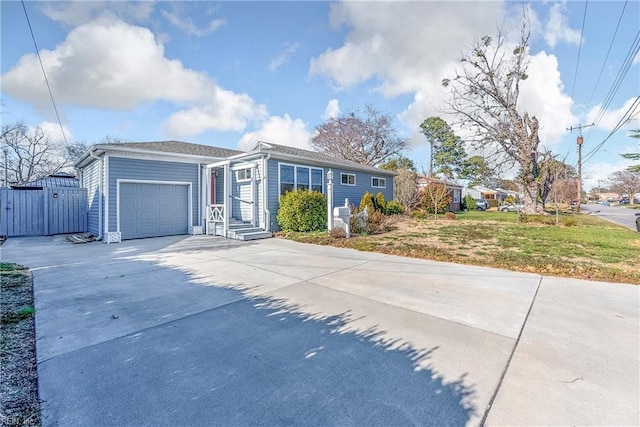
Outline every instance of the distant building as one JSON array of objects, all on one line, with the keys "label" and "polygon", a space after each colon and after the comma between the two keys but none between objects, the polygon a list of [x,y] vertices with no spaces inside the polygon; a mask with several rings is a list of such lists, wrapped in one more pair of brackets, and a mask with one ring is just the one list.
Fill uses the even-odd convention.
[{"label": "distant building", "polygon": [[418,189],[422,190],[431,183],[440,184],[444,185],[449,189],[448,195],[451,200],[449,210],[452,212],[457,212],[461,210],[462,194],[462,186],[454,183],[449,182],[445,180],[433,177],[429,177],[419,174],[417,177],[417,185]]},{"label": "distant building", "polygon": [[79,187],[79,180],[73,175],[63,172],[57,172],[59,173],[52,174],[44,178],[36,180],[20,185],[15,185],[11,187],[14,189],[31,189],[54,188],[75,188]]}]

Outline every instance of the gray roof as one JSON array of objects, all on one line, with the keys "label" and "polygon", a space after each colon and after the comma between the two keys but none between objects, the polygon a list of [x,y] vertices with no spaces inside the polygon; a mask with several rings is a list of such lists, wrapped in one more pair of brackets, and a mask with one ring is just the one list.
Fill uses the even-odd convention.
[{"label": "gray roof", "polygon": [[70,174],[63,172],[58,172],[58,173],[49,175],[49,176],[36,180],[20,185],[12,186],[15,188],[24,188],[43,187],[49,188],[72,187],[79,187],[79,180],[74,176]]},{"label": "gray roof", "polygon": [[98,146],[111,147],[115,149],[119,147],[128,148],[144,151],[170,153],[192,155],[208,157],[224,158],[243,153],[242,151],[206,145],[197,144],[178,141],[159,141],[157,142],[130,142],[118,143],[98,144]]},{"label": "gray roof", "polygon": [[350,168],[362,169],[380,173],[395,174],[394,172],[347,160],[325,153],[276,144],[273,143],[260,141],[255,145],[254,150],[267,151],[276,154],[278,153],[287,156],[300,157],[324,163],[340,165]]}]

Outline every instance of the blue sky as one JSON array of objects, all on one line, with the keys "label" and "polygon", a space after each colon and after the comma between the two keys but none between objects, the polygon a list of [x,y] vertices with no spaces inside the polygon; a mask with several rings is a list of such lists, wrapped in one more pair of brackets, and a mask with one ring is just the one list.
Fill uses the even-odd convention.
[{"label": "blue sky", "polygon": [[[179,140],[246,150],[259,140],[307,148],[315,127],[334,114],[371,105],[394,116],[399,133],[410,140],[412,149],[406,153],[422,168],[428,164],[427,140],[417,131],[422,119],[440,114],[447,96],[439,82],[455,70],[455,61],[475,37],[495,33],[496,28],[515,29],[525,6],[531,18],[533,35],[530,54],[529,78],[523,86],[520,107],[541,120],[541,142],[569,164],[577,164],[576,133],[567,133],[566,126],[589,123],[598,118],[598,125],[585,130],[583,179],[587,190],[629,164],[618,153],[639,151],[638,141],[628,138],[629,130],[640,128],[640,105],[633,103],[640,94],[640,68],[637,51],[640,22],[640,1],[594,1],[586,2],[436,2],[332,2],[24,2],[68,140],[97,143],[107,135],[127,141]],[[23,120],[28,126],[43,126],[57,140],[60,132],[20,1],[1,1],[1,69],[2,123]],[[626,61],[635,52],[632,62],[606,109],[600,110]],[[628,111],[633,118],[592,153]]]}]

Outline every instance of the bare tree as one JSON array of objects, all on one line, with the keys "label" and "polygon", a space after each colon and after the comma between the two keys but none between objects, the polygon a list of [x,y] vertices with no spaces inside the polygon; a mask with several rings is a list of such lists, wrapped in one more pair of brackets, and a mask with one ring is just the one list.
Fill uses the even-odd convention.
[{"label": "bare tree", "polygon": [[347,160],[370,166],[377,166],[394,156],[399,154],[407,145],[406,140],[397,136],[392,116],[386,113],[382,113],[371,106],[367,104],[363,117],[353,112],[330,119],[315,128],[317,133],[311,140],[311,145],[319,151]]},{"label": "bare tree", "polygon": [[538,165],[539,123],[537,118],[519,110],[518,103],[521,82],[527,79],[528,55],[530,34],[528,21],[525,16],[517,46],[509,46],[506,40],[506,35],[499,31],[495,40],[489,36],[485,36],[473,42],[470,51],[464,54],[459,61],[462,67],[461,73],[453,78],[443,80],[443,86],[450,88],[451,98],[449,105],[452,113],[456,115],[459,125],[473,133],[473,142],[498,157],[519,165],[519,180],[523,184],[524,198],[524,214],[543,213],[543,206],[539,197],[541,189],[540,176],[540,169]]},{"label": "bare tree", "polygon": [[610,186],[613,191],[617,192],[621,196],[625,195],[632,199],[633,195],[640,192],[640,172],[638,172],[627,170],[613,172],[609,178]]},{"label": "bare tree", "polygon": [[436,220],[438,213],[443,213],[447,211],[451,202],[449,195],[449,190],[445,184],[430,182],[424,189],[421,201],[422,205],[426,212],[433,213]]},{"label": "bare tree", "polygon": [[394,199],[403,206],[406,214],[410,213],[412,209],[419,205],[421,194],[417,186],[417,174],[409,169],[400,169],[397,176],[394,179]]},{"label": "bare tree", "polygon": [[22,121],[3,125],[0,135],[0,146],[3,151],[0,161],[0,168],[4,174],[6,170],[6,185],[21,185],[50,175],[62,171],[71,171],[73,163],[88,149],[88,144],[81,142],[70,144],[57,143],[51,140],[42,127],[38,126],[34,129],[30,129]]},{"label": "bare tree", "polygon": [[[575,199],[577,195],[577,173],[574,167],[554,158],[548,152],[544,154],[544,159],[539,162],[540,170],[540,179],[541,185],[540,198],[543,206],[546,206],[546,202],[550,195],[554,193],[552,198],[554,201],[565,202]],[[570,188],[575,188],[572,194],[566,192]],[[568,196],[570,200],[566,200]]]}]

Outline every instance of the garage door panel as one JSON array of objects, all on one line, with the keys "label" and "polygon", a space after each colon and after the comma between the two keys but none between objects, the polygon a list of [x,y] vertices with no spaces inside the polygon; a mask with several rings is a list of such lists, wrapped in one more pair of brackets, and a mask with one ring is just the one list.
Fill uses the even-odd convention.
[{"label": "garage door panel", "polygon": [[122,234],[122,239],[128,239],[148,237],[155,237],[173,235],[188,234],[189,216],[189,208],[188,185],[170,184],[120,183],[120,230]]}]

